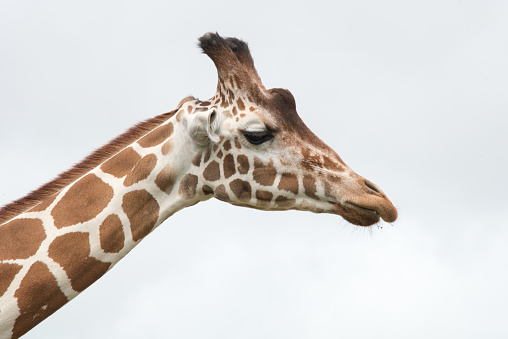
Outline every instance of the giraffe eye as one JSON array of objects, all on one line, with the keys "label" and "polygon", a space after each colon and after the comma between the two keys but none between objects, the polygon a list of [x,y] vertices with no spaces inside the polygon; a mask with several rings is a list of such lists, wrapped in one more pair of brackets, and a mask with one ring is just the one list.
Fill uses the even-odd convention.
[{"label": "giraffe eye", "polygon": [[267,131],[244,131],[243,134],[246,139],[252,144],[257,145],[259,145],[274,138],[272,134]]}]

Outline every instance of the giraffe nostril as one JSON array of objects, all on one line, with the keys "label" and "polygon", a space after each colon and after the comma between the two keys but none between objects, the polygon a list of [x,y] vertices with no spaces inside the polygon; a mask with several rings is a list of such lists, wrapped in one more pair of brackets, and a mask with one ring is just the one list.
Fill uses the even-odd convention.
[{"label": "giraffe nostril", "polygon": [[364,183],[368,188],[377,193],[382,194],[382,191],[373,183],[366,179],[364,179]]}]

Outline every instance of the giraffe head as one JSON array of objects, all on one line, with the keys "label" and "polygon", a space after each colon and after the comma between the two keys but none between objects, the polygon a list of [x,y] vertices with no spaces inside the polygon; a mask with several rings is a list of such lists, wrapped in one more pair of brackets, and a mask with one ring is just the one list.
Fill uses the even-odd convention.
[{"label": "giraffe head", "polygon": [[377,223],[380,218],[390,223],[397,219],[397,211],[387,197],[376,185],[352,171],[331,148],[322,141],[306,126],[297,113],[294,96],[287,89],[265,89],[257,73],[247,43],[234,38],[223,38],[216,34],[208,33],[199,39],[201,49],[214,61],[218,74],[218,84],[215,96],[204,102],[190,99],[183,103],[181,111],[186,112],[185,123],[196,154],[192,161],[200,178],[199,189],[204,197],[215,197],[233,204],[267,210],[282,210],[293,209],[338,214],[353,224],[367,226]]}]

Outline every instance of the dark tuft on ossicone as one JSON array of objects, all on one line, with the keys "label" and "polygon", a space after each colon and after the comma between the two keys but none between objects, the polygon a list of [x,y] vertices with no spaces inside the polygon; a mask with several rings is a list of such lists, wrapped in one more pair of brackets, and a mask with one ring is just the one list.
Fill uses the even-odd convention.
[{"label": "dark tuft on ossicone", "polygon": [[198,46],[202,49],[203,53],[208,54],[215,49],[220,48],[227,48],[236,54],[239,53],[246,53],[250,54],[249,49],[247,43],[239,39],[230,37],[226,38],[222,37],[217,33],[208,32],[198,39],[199,41]]},{"label": "dark tuft on ossicone", "polygon": [[229,37],[223,38],[217,33],[209,32],[200,37],[198,44],[202,51],[212,59],[217,69],[219,77],[219,81],[229,88],[234,87],[233,82],[238,87],[245,91],[251,92],[251,97],[259,97],[259,88],[262,84],[254,65],[254,62],[247,43],[236,38]]},{"label": "dark tuft on ossicone", "polygon": [[199,41],[198,46],[202,49],[203,53],[208,54],[208,52],[212,49],[217,47],[218,46],[225,46],[225,43],[223,38],[217,33],[208,32],[198,39]]}]

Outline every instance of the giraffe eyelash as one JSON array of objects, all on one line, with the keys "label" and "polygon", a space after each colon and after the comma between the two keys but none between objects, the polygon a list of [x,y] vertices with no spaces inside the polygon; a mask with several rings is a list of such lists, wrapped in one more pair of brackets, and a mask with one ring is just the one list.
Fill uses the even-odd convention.
[{"label": "giraffe eyelash", "polygon": [[263,131],[242,131],[242,133],[246,140],[250,143],[254,145],[260,145],[264,143],[273,139],[274,135],[269,132],[265,130]]}]

